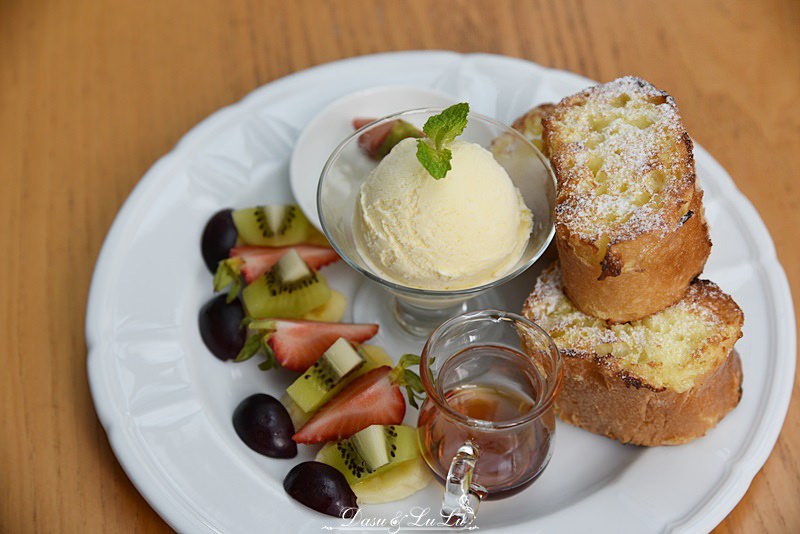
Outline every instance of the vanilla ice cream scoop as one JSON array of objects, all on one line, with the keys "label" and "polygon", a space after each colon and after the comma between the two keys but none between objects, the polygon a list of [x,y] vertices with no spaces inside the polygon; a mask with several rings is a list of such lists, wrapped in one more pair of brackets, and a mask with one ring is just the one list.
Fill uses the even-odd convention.
[{"label": "vanilla ice cream scoop", "polygon": [[489,151],[477,144],[456,140],[447,146],[452,152],[451,169],[443,179],[435,180],[416,158],[416,139],[406,139],[399,143],[370,174],[361,187],[354,214],[354,229],[358,251],[370,267],[391,281],[404,285],[433,290],[463,289],[482,285],[505,275],[516,265],[528,242],[532,227],[532,214],[506,172]]}]

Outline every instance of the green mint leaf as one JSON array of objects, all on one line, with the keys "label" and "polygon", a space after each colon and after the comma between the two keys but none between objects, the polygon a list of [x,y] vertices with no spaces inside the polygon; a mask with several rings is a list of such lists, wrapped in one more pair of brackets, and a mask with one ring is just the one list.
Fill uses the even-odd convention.
[{"label": "green mint leaf", "polygon": [[433,178],[438,179],[444,178],[451,167],[452,152],[445,145],[451,142],[464,131],[467,124],[467,116],[469,112],[469,103],[459,103],[447,108],[437,115],[431,116],[424,125],[423,130],[428,139],[417,140],[417,157],[420,162]]},{"label": "green mint leaf", "polygon": [[467,116],[469,112],[469,104],[464,102],[448,107],[439,114],[431,117],[427,120],[423,128],[424,133],[432,140],[437,151],[441,149],[444,144],[450,142],[463,132],[467,124]]},{"label": "green mint leaf", "polygon": [[447,173],[452,167],[450,162],[452,158],[452,152],[446,148],[439,150],[434,149],[427,141],[420,139],[417,143],[417,158],[430,175],[437,180],[445,177]]}]

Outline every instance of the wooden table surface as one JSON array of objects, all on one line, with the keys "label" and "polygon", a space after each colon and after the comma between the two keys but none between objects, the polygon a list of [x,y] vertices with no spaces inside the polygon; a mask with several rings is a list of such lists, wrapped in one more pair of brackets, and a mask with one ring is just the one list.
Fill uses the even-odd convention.
[{"label": "wooden table surface", "polygon": [[[796,0],[582,1],[378,1],[127,0],[0,0],[0,251],[5,252],[0,289],[0,532],[164,532],[169,528],[146,503],[120,469],[93,410],[85,368],[84,314],[93,266],[106,233],[123,201],[148,167],[198,121],[263,84],[307,67],[346,57],[391,50],[436,49],[507,54],[605,81],[624,74],[637,74],[668,90],[678,101],[689,132],[720,161],[765,220],[795,292],[800,291],[800,6]],[[719,528],[720,532],[800,532],[800,400],[795,395],[777,446],[741,502]]]}]

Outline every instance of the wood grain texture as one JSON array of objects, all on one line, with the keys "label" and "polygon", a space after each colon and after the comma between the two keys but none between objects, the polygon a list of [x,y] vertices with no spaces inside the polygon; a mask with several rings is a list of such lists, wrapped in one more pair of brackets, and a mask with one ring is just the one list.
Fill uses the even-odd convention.
[{"label": "wood grain texture", "polygon": [[[0,0],[0,249],[6,254],[0,291],[0,431],[0,532],[163,532],[169,529],[135,490],[116,461],[92,408],[85,368],[84,313],[92,269],[104,237],[120,205],[148,167],[198,121],[260,85],[300,69],[344,57],[390,50],[429,49],[490,52],[520,57],[605,81],[629,72],[644,77],[675,95],[689,131],[725,166],[765,220],[795,292],[800,291],[800,192],[800,3],[793,1],[682,0],[675,2],[605,0],[521,1],[400,1],[112,0]],[[795,395],[779,443],[740,504],[720,526],[718,532],[800,532],[800,400]]]}]

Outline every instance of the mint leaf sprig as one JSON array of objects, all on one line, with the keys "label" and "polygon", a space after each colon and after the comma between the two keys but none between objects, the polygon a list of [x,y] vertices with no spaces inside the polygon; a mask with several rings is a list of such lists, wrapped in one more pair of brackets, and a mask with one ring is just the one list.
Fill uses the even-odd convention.
[{"label": "mint leaf sprig", "polygon": [[451,167],[452,152],[445,145],[451,142],[464,131],[467,124],[467,116],[469,112],[469,104],[464,102],[450,106],[437,115],[431,116],[424,125],[423,130],[427,138],[417,140],[417,157],[420,162],[433,178],[438,179],[444,178]]}]

